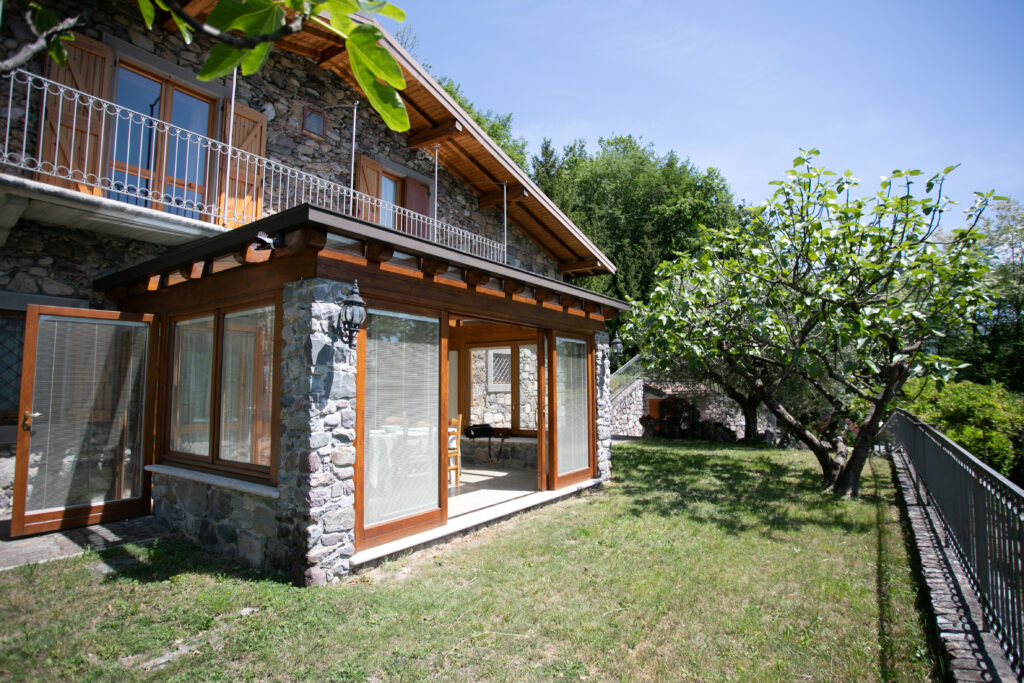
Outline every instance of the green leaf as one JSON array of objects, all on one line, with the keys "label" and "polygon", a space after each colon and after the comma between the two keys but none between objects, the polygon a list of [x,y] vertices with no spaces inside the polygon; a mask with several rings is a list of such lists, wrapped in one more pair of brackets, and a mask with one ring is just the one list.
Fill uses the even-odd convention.
[{"label": "green leaf", "polygon": [[137,0],[138,5],[146,27],[151,30],[155,19],[155,8],[151,0]]},{"label": "green leaf", "polygon": [[403,102],[395,89],[378,81],[374,75],[361,60],[350,59],[352,70],[360,87],[373,107],[381,116],[390,129],[399,132],[407,131],[410,127],[408,115]]},{"label": "green leaf", "polygon": [[279,7],[269,0],[248,0],[244,3],[237,0],[219,0],[207,19],[208,24],[222,31],[237,30],[249,35],[254,35],[265,32],[264,27],[268,24],[267,16],[281,11]]},{"label": "green leaf", "polygon": [[[400,67],[388,50],[377,43],[384,37],[377,27],[367,24],[363,24],[354,29],[346,40],[346,46],[355,72],[357,62],[360,68],[382,80],[391,87],[401,89],[405,87],[405,80]],[[360,86],[365,87],[360,80]]]},{"label": "green leaf", "polygon": [[404,22],[406,18],[406,15],[404,11],[395,5],[388,3],[384,3],[383,7],[372,11],[376,13],[399,22]]},{"label": "green leaf", "polygon": [[210,81],[231,74],[234,68],[239,65],[248,54],[246,50],[236,49],[224,44],[216,44],[210,51],[210,55],[196,78],[201,81]]},{"label": "green leaf", "polygon": [[240,63],[243,76],[248,76],[256,73],[262,68],[266,61],[271,50],[272,44],[268,42],[259,45],[248,52]]}]

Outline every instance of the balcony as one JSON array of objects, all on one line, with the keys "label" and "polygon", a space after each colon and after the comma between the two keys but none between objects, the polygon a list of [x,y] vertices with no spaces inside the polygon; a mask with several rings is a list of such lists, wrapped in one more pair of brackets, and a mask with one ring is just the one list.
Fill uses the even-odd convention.
[{"label": "balcony", "polygon": [[452,250],[499,263],[506,263],[506,245],[268,158],[260,156],[19,69],[6,76],[6,102],[2,105],[0,171],[42,182],[72,192],[130,205],[132,213],[147,212],[149,220],[199,222],[222,230],[238,227],[302,204],[308,204],[403,233]]}]

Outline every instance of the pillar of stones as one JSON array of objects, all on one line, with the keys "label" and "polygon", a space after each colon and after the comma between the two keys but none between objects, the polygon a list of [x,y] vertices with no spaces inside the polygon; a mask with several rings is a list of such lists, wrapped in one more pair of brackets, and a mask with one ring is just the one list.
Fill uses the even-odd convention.
[{"label": "pillar of stones", "polygon": [[608,332],[599,331],[594,334],[597,413],[597,459],[598,473],[603,482],[609,481],[611,476],[611,433],[610,358],[610,338]]}]

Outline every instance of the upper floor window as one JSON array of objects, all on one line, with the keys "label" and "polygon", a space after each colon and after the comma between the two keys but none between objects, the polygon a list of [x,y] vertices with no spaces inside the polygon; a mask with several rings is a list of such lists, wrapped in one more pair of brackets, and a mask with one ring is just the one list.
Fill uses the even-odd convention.
[{"label": "upper floor window", "polygon": [[382,164],[365,156],[360,156],[356,189],[373,199],[362,201],[361,206],[356,206],[356,215],[377,224],[426,239],[430,238],[427,217],[430,211],[429,188],[426,184],[414,178],[385,170]]},{"label": "upper floor window", "polygon": [[215,107],[213,99],[186,88],[170,79],[133,67],[122,65],[118,68],[116,103],[143,116],[130,113],[119,114],[115,125],[111,164],[112,198],[143,206],[148,205],[147,199],[155,200],[169,212],[195,219],[201,218],[210,188],[208,169]]}]

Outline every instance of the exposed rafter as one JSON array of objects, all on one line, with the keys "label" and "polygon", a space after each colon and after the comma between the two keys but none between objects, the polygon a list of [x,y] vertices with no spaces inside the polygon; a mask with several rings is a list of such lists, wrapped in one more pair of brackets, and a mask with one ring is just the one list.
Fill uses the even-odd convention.
[{"label": "exposed rafter", "polygon": [[596,258],[559,263],[558,268],[559,272],[564,274],[581,273],[590,272],[597,268],[599,264]]},{"label": "exposed rafter", "polygon": [[461,122],[453,118],[442,122],[436,126],[409,136],[407,142],[408,148],[423,148],[432,146],[436,143],[442,143],[464,132],[464,127]]},{"label": "exposed rafter", "polygon": [[529,191],[522,185],[516,184],[508,186],[506,194],[501,188],[489,191],[480,196],[479,203],[481,209],[501,206],[503,199],[507,199],[509,203],[521,201],[529,197]]}]

